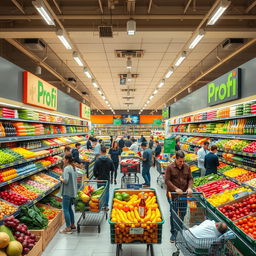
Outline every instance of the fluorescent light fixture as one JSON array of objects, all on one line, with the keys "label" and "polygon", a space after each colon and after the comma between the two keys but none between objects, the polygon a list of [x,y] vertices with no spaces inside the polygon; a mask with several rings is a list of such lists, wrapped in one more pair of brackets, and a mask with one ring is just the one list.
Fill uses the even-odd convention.
[{"label": "fluorescent light fixture", "polygon": [[99,89],[98,88],[98,92],[101,96],[102,95],[102,91]]},{"label": "fluorescent light fixture", "polygon": [[189,46],[189,49],[193,49],[200,41],[204,36],[205,35],[205,31],[202,29],[200,29],[196,36],[193,38]]},{"label": "fluorescent light fixture", "polygon": [[102,97],[104,101],[106,98],[103,94]]},{"label": "fluorescent light fixture", "polygon": [[131,36],[131,35],[135,35],[136,29],[136,21],[132,19],[131,19],[127,21],[127,34]]},{"label": "fluorescent light fixture", "polygon": [[92,76],[88,69],[89,68],[84,68],[84,74],[90,79],[92,79]]},{"label": "fluorescent light fixture", "polygon": [[93,79],[92,81],[92,85],[96,88],[98,88],[98,84],[97,84],[96,80]]},{"label": "fluorescent light fixture", "polygon": [[165,80],[164,79],[162,80],[161,81],[158,86],[158,88],[160,88],[165,84]]},{"label": "fluorescent light fixture", "polygon": [[151,103],[150,102],[149,99],[146,103],[147,104]]},{"label": "fluorescent light fixture", "polygon": [[76,61],[78,65],[82,67],[84,65],[82,60],[77,52],[74,51],[73,53],[73,57],[75,61]]},{"label": "fluorescent light fixture", "polygon": [[148,98],[151,100],[153,99],[154,95],[152,95]]},{"label": "fluorescent light fixture", "polygon": [[132,76],[131,72],[128,72],[127,75],[127,81],[130,82],[132,81]]},{"label": "fluorescent light fixture", "polygon": [[157,94],[158,92],[157,88],[153,93],[153,95]]},{"label": "fluorescent light fixture", "polygon": [[167,79],[174,73],[174,69],[172,68],[170,68],[166,74],[165,77]]},{"label": "fluorescent light fixture", "polygon": [[51,15],[45,5],[43,1],[41,0],[34,0],[36,1],[32,1],[32,3],[36,9],[42,17],[46,22],[49,26],[50,25],[54,26],[55,24],[53,17]]},{"label": "fluorescent light fixture", "polygon": [[221,16],[229,6],[231,3],[231,1],[227,0],[221,0],[220,4],[217,7],[214,11],[212,15],[210,17],[207,23],[207,25],[214,25]]},{"label": "fluorescent light fixture", "polygon": [[184,60],[186,57],[186,53],[184,50],[182,53],[175,63],[175,66],[179,66]]},{"label": "fluorescent light fixture", "polygon": [[127,69],[131,69],[132,67],[132,61],[130,57],[128,57],[127,59],[127,63],[126,67],[127,65]]},{"label": "fluorescent light fixture", "polygon": [[71,91],[70,87],[67,87],[67,93],[69,94]]},{"label": "fluorescent light fixture", "polygon": [[65,47],[67,50],[71,50],[72,48],[71,44],[68,39],[67,37],[68,36],[64,34],[63,29],[62,31],[61,29],[57,31],[56,34],[59,39]]},{"label": "fluorescent light fixture", "polygon": [[106,99],[105,103],[108,105],[109,103]]}]

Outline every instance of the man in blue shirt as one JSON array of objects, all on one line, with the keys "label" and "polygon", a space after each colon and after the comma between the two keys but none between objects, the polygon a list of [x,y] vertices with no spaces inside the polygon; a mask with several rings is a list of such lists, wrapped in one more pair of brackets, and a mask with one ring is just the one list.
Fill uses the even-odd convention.
[{"label": "man in blue shirt", "polygon": [[206,170],[204,166],[205,158],[205,157],[209,152],[209,141],[205,141],[201,149],[199,149],[197,153],[198,157],[198,168],[200,168],[201,172],[201,176],[205,176]]},{"label": "man in blue shirt", "polygon": [[206,170],[206,175],[208,175],[212,173],[216,174],[217,172],[217,167],[219,166],[219,162],[217,154],[217,147],[216,145],[212,145],[211,148],[211,152],[206,155],[205,157],[204,166]]},{"label": "man in blue shirt", "polygon": [[147,144],[146,142],[142,142],[141,145],[142,151],[143,149],[143,154],[140,158],[142,161],[142,175],[145,181],[145,184],[144,182],[143,186],[148,187],[150,187],[150,183],[151,179],[150,174],[150,169],[152,165],[152,150],[148,148],[147,149]]}]

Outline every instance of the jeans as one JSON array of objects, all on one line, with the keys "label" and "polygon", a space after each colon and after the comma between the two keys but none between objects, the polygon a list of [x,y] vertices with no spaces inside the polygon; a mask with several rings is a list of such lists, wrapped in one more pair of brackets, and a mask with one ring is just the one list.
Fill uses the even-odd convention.
[{"label": "jeans", "polygon": [[142,169],[142,175],[145,181],[145,184],[149,186],[150,186],[151,177],[150,174],[150,166],[143,166]]},{"label": "jeans", "polygon": [[114,175],[114,180],[116,180],[117,176],[117,172],[119,164],[119,162],[113,162],[114,166],[114,171],[111,172],[111,182],[113,179],[113,173]]},{"label": "jeans", "polygon": [[[170,205],[170,215],[171,233],[172,235],[176,236],[180,225],[180,228],[182,228],[182,224],[187,211],[187,204],[186,195],[181,195],[179,200],[179,198],[174,199],[174,200],[168,197],[169,198],[167,198]],[[179,219],[173,212],[174,210],[179,217]]]},{"label": "jeans", "polygon": [[206,175],[206,169],[203,167],[200,168],[201,174],[202,177]]},{"label": "jeans", "polygon": [[109,181],[108,184],[106,188],[106,198],[105,207],[108,207],[109,199]]},{"label": "jeans", "polygon": [[66,226],[69,227],[72,225],[74,225],[75,220],[74,219],[74,213],[72,207],[73,198],[69,197],[71,196],[63,195],[63,200],[62,200],[64,216],[65,218]]}]

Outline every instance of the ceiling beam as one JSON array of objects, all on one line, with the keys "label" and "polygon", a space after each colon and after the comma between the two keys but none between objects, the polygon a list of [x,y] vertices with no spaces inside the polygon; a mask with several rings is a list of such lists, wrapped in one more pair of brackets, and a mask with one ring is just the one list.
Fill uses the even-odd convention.
[{"label": "ceiling beam", "polygon": [[20,3],[16,0],[11,0],[14,5],[24,14],[25,14],[25,12],[23,8]]},{"label": "ceiling beam", "polygon": [[256,5],[256,0],[254,1],[246,8],[245,13],[249,13]]},{"label": "ceiling beam", "polygon": [[98,0],[98,5],[99,3],[100,10],[102,14],[104,13],[102,4],[101,0]]},{"label": "ceiling beam", "polygon": [[62,14],[62,12],[59,5],[56,0],[53,0],[53,2],[59,13]]},{"label": "ceiling beam", "polygon": [[147,13],[150,14],[152,6],[152,4],[153,0],[149,0],[149,3]]},{"label": "ceiling beam", "polygon": [[188,1],[184,9],[184,14],[186,14],[186,12],[190,5],[192,1],[193,0],[188,0]]}]

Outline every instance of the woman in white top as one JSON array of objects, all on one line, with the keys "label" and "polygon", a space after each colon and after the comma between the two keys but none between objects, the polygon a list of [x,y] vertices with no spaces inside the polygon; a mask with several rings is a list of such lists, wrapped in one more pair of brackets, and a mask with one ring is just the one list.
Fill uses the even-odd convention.
[{"label": "woman in white top", "polygon": [[134,153],[138,153],[139,149],[137,142],[137,140],[136,139],[132,139],[132,144],[129,149],[130,150],[136,152]]}]

